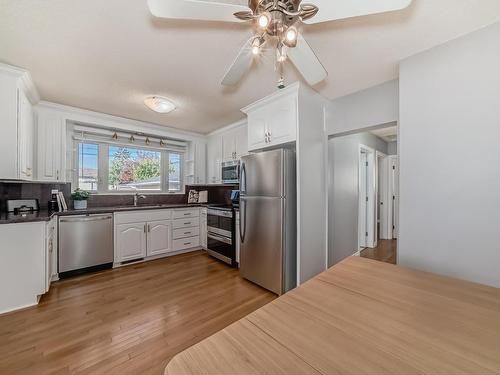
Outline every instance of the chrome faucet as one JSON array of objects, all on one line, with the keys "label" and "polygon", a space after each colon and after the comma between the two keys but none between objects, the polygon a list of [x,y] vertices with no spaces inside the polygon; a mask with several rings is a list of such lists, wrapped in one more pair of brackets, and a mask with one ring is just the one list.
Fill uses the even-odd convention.
[{"label": "chrome faucet", "polygon": [[138,200],[139,198],[144,199],[146,199],[146,196],[138,193],[135,193],[134,196],[134,206],[137,206],[138,204]]}]

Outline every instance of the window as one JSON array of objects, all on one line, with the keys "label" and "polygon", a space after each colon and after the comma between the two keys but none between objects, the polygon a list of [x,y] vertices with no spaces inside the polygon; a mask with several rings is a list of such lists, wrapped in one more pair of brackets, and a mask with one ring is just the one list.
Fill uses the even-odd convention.
[{"label": "window", "polygon": [[94,192],[97,192],[98,188],[98,162],[99,148],[98,144],[84,143],[80,143],[78,149],[78,187],[83,190]]},{"label": "window", "polygon": [[155,151],[148,151],[135,148],[113,146],[109,146],[108,157],[109,164],[108,183],[108,190],[113,191],[133,191],[138,190],[157,191],[161,191],[161,152]]},{"label": "window", "polygon": [[78,155],[76,159],[78,175],[77,185],[80,189],[100,193],[141,192],[158,192],[179,193],[183,192],[182,168],[183,153],[163,150],[151,149],[108,144],[79,142],[77,147]]},{"label": "window", "polygon": [[167,181],[168,187],[169,192],[179,192],[182,190],[181,185],[181,155],[178,153],[169,153],[168,183]]}]

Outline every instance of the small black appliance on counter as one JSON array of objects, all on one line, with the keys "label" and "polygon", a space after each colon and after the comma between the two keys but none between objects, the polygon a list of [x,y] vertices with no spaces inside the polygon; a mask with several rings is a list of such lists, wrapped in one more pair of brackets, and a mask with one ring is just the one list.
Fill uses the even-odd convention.
[{"label": "small black appliance on counter", "polygon": [[7,200],[6,202],[7,212],[12,213],[16,215],[22,215],[22,214],[38,212],[39,210],[39,203],[37,199],[22,199],[18,200]]}]

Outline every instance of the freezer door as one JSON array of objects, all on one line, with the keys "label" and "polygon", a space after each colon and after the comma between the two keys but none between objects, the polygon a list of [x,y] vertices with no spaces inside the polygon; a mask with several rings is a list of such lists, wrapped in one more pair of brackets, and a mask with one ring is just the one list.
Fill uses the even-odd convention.
[{"label": "freezer door", "polygon": [[245,197],[240,198],[240,270],[241,276],[279,295],[283,294],[283,262],[284,206],[285,200],[281,198]]},{"label": "freezer door", "polygon": [[277,197],[281,197],[285,195],[284,186],[284,156],[285,150],[279,149],[250,155],[243,157],[241,161],[240,184],[241,195],[254,196]]}]

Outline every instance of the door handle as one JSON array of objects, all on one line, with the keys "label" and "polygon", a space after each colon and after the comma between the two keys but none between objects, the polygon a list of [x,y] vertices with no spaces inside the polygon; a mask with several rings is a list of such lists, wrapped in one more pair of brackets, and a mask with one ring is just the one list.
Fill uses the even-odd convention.
[{"label": "door handle", "polygon": [[243,161],[241,164],[240,170],[241,168],[240,175],[240,185],[241,193],[246,194],[247,181],[246,180],[246,169],[245,164]]},{"label": "door handle", "polygon": [[239,227],[239,231],[240,239],[241,243],[244,243],[246,228],[246,200],[244,199],[240,199],[240,214]]}]

